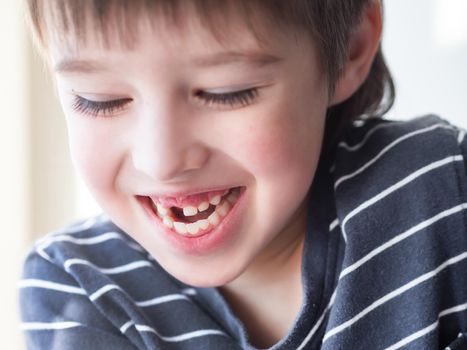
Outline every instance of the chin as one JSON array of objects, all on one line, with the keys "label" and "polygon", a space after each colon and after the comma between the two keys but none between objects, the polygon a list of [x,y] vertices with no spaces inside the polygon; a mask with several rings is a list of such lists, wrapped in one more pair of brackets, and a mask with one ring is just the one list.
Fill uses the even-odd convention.
[{"label": "chin", "polygon": [[177,279],[185,284],[195,287],[202,288],[211,288],[220,287],[225,285],[231,282],[237,278],[240,274],[233,271],[220,271],[215,268],[217,267],[213,265],[214,271],[207,271],[203,269],[198,270],[192,267],[187,271],[170,271],[170,269],[167,270],[171,275]]}]

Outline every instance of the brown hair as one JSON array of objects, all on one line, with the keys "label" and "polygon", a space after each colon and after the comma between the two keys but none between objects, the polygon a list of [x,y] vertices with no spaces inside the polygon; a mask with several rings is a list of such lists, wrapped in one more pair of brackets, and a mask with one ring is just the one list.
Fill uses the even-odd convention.
[{"label": "brown hair", "polygon": [[[39,48],[46,51],[48,42],[47,33],[52,33],[61,41],[70,43],[69,37],[75,38],[77,42],[84,42],[89,34],[86,30],[88,24],[92,24],[95,31],[91,34],[101,41],[104,46],[116,45],[110,42],[111,33],[117,34],[119,44],[130,46],[135,42],[137,27],[136,22],[145,18],[150,19],[155,14],[161,14],[160,18],[177,24],[186,5],[194,6],[197,13],[216,36],[219,31],[215,30],[228,16],[233,7],[240,11],[250,29],[254,30],[254,15],[259,13],[276,24],[308,32],[318,50],[319,60],[328,81],[330,93],[333,92],[348,56],[349,39],[360,21],[365,7],[375,0],[239,0],[231,1],[203,0],[26,0],[29,20]],[[395,96],[395,89],[391,75],[387,67],[380,46],[367,78],[358,90],[347,100],[328,109],[326,131],[327,143],[334,144],[343,128],[356,118],[380,117],[392,107]]]}]

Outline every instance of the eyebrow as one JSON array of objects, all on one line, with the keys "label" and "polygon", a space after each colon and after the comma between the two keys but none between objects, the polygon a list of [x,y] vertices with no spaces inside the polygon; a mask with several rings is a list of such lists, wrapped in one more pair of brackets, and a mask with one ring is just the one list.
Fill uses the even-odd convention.
[{"label": "eyebrow", "polygon": [[280,57],[267,53],[253,51],[243,52],[227,51],[229,52],[222,52],[211,56],[195,58],[193,61],[196,66],[204,67],[211,66],[217,66],[227,64],[238,63],[238,62],[242,63],[245,62],[254,65],[259,66],[263,66],[277,63],[283,60]]},{"label": "eyebrow", "polygon": [[53,70],[58,73],[94,73],[108,71],[108,67],[102,63],[98,61],[87,60],[69,59],[63,59],[54,65]]},{"label": "eyebrow", "polygon": [[[266,53],[254,52],[238,52],[230,51],[228,52],[223,52],[210,56],[194,58],[192,61],[195,66],[202,67],[210,67],[238,63],[246,63],[257,67],[261,67],[278,63],[282,61],[283,59],[277,56]],[[106,64],[101,61],[73,59],[63,59],[54,65],[54,71],[58,73],[85,73],[89,74],[94,73],[102,73],[110,70]]]}]

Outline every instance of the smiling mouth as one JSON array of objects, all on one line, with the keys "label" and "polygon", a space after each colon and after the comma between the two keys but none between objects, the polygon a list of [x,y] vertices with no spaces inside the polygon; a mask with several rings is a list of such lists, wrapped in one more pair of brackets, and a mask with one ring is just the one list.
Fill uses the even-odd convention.
[{"label": "smiling mouth", "polygon": [[211,231],[221,223],[224,217],[228,214],[235,204],[240,195],[241,191],[241,187],[236,187],[225,191],[221,194],[216,195],[208,200],[203,201],[196,206],[192,205],[181,207],[174,206],[168,207],[164,206],[159,202],[145,196],[146,202],[150,207],[153,212],[160,220],[163,225],[172,231],[184,236],[190,237],[203,235]]}]

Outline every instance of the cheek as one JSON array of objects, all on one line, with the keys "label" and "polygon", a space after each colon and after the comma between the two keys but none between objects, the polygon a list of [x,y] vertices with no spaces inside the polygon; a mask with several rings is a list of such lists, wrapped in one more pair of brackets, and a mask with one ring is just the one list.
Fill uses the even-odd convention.
[{"label": "cheek", "polygon": [[313,169],[320,152],[324,125],[324,118],[318,114],[320,113],[305,115],[300,110],[295,113],[291,111],[280,110],[271,115],[269,120],[250,127],[250,132],[243,132],[241,138],[240,151],[243,157],[257,176],[270,177],[289,177],[294,175],[303,177],[304,173],[309,173]]},{"label": "cheek", "polygon": [[118,145],[114,142],[115,138],[110,135],[101,128],[95,126],[98,123],[90,122],[95,124],[92,126],[87,123],[69,123],[70,150],[73,163],[78,172],[91,191],[96,195],[110,190],[113,184],[119,168],[121,154],[120,154]]}]

